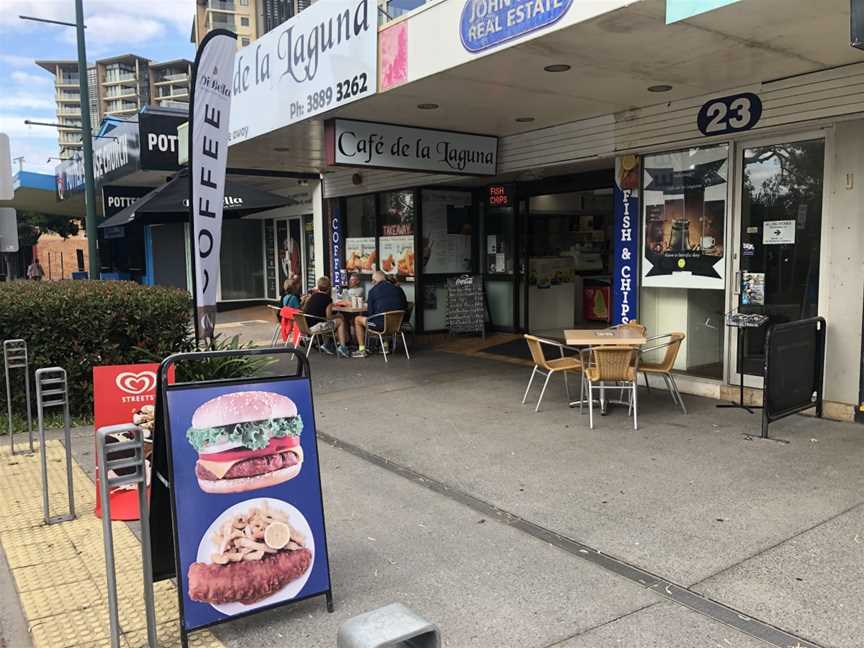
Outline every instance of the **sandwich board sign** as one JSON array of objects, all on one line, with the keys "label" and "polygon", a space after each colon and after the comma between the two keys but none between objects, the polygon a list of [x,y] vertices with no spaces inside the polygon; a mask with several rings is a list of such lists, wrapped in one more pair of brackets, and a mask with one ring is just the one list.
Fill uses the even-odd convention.
[{"label": "sandwich board sign", "polygon": [[[174,572],[177,578],[182,642],[186,645],[188,632],[323,594],[326,598],[328,610],[332,612],[332,597],[311,385],[307,360],[293,349],[262,349],[256,350],[180,354],[169,357],[161,365],[155,441],[165,438],[163,449],[154,448],[155,471],[151,519],[165,516],[164,499],[156,496],[157,483],[168,486],[170,492]],[[295,355],[298,368],[296,375],[168,384],[168,371],[186,361],[200,361],[209,358],[285,354]],[[164,519],[150,539],[155,551],[166,540]],[[162,573],[157,579],[173,575]]]}]

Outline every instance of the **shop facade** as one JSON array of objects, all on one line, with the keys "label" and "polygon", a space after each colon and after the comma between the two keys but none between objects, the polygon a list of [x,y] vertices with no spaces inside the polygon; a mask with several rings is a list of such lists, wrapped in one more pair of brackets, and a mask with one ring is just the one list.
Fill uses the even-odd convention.
[{"label": "shop facade", "polygon": [[[638,320],[654,335],[679,330],[688,336],[675,365],[686,391],[720,398],[739,378],[737,339],[725,325],[725,314],[734,310],[767,314],[773,324],[820,315],[827,319],[826,410],[832,417],[850,419],[859,408],[862,318],[861,247],[864,243],[860,177],[864,172],[863,65],[852,65],[681,101],[618,113],[500,138],[496,175],[479,178],[367,168],[334,171],[325,175],[324,193],[330,218],[328,236],[344,237],[345,263],[331,262],[332,271],[353,271],[358,261],[366,272],[389,259],[392,247],[387,234],[393,196],[411,196],[413,225],[406,241],[416,262],[411,275],[421,331],[440,331],[446,295],[441,279],[463,272],[483,275],[492,326],[499,330],[549,333],[575,323]],[[435,203],[444,194],[446,237],[455,236],[456,212],[466,211],[464,243],[444,243],[449,251],[460,245],[471,252],[460,267],[434,264],[430,233],[440,230]],[[764,329],[745,338],[743,370],[748,387],[762,387]],[[344,233],[332,230],[332,214],[341,215]],[[618,208],[625,190],[627,209]],[[586,306],[586,292],[595,300]]]}]

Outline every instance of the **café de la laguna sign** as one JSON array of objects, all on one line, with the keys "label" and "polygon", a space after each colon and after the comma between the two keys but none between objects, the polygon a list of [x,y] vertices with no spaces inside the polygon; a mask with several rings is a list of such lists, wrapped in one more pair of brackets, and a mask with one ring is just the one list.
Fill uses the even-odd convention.
[{"label": "caf\u00e9 de la laguna sign", "polygon": [[328,0],[314,3],[294,17],[237,52],[234,61],[230,131],[230,144],[235,144],[334,109],[375,93],[377,80],[377,6],[374,0]]},{"label": "caf\u00e9 de la laguna sign", "polygon": [[463,46],[470,52],[479,52],[554,24],[566,14],[574,0],[468,0],[463,9],[460,21],[460,35]]},{"label": "caf\u00e9 de la laguna sign", "polygon": [[325,123],[326,156],[328,165],[393,169],[469,175],[496,175],[498,137],[353,120],[335,119]]}]

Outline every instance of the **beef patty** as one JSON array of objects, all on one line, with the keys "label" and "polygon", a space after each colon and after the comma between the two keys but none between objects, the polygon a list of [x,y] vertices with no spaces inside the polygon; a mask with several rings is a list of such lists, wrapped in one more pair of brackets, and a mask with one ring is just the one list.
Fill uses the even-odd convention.
[{"label": "beef patty", "polygon": [[[223,478],[227,479],[249,477],[265,474],[296,465],[299,461],[298,456],[290,450],[271,455],[260,457],[254,457],[240,461],[232,466],[225,474]],[[196,463],[196,473],[198,478],[209,481],[219,481],[217,477],[199,463]]]}]

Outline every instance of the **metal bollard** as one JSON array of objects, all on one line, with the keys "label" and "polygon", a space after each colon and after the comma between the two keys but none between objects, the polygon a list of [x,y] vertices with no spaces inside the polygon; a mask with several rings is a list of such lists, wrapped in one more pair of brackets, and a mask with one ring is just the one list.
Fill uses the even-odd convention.
[{"label": "metal bollard", "polygon": [[11,453],[15,455],[12,416],[12,404],[10,374],[10,369],[16,369],[20,368],[24,370],[25,390],[30,452],[34,452],[32,418],[30,406],[29,365],[26,340],[20,339],[13,339],[3,341],[4,360],[7,401],[8,421]]},{"label": "metal bollard", "polygon": [[[110,489],[135,484],[138,490],[142,544],[144,595],[147,623],[148,647],[157,648],[155,609],[152,576],[152,564],[148,508],[146,466],[144,456],[144,430],[130,423],[99,428],[96,433],[102,516],[112,648],[119,648],[121,631],[119,624],[116,577],[110,505]],[[107,437],[120,435],[129,440],[107,443]]]},{"label": "metal bollard", "polygon": [[[42,450],[41,455],[43,504],[45,524],[52,524],[75,519],[74,495],[72,473],[71,437],[67,379],[65,370],[59,367],[38,369],[35,373],[38,425],[39,438]],[[44,424],[44,408],[49,407],[58,407],[63,406],[64,416],[64,436],[66,460],[66,469],[69,513],[65,515],[50,517],[46,442]]]},{"label": "metal bollard", "polygon": [[402,604],[395,603],[349,619],[343,623],[337,633],[337,648],[440,648],[440,634],[436,625],[427,621]]}]

